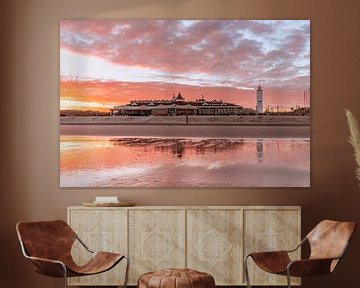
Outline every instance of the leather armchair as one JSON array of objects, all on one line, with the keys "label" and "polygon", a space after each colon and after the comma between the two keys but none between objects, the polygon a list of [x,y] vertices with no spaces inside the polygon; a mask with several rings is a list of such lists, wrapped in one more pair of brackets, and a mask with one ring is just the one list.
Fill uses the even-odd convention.
[{"label": "leather armchair", "polygon": [[[298,246],[291,250],[262,252],[251,253],[244,258],[244,269],[247,286],[249,288],[251,287],[249,277],[247,262],[249,258],[252,258],[259,268],[267,272],[287,276],[288,287],[291,288],[291,276],[300,277],[320,275],[328,274],[332,273],[345,253],[356,228],[356,223],[352,222],[341,222],[328,220],[324,220],[317,225],[301,242]],[[295,251],[303,245],[308,240],[311,249],[311,253],[309,259],[291,260],[289,254]]]},{"label": "leather armchair", "polygon": [[[125,275],[124,288],[126,288],[128,276],[129,260],[125,254],[121,254],[106,252],[95,252],[91,251],[66,222],[58,219],[53,221],[27,222],[21,222],[17,223],[16,228],[21,247],[23,254],[26,258],[31,260],[36,272],[47,276],[54,277],[64,278],[64,286],[67,287],[67,277],[74,277],[91,275],[101,273],[109,270],[116,266],[121,260],[125,259],[127,263]],[[91,255],[90,259],[84,266],[78,266],[74,261],[71,255],[71,247],[75,241],[79,241],[83,246]]]}]

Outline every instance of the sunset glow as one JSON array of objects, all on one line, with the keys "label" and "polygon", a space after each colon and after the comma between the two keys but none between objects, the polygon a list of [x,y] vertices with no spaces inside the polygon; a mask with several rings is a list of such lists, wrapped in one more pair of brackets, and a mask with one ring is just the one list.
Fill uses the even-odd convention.
[{"label": "sunset glow", "polygon": [[264,106],[293,107],[304,104],[303,91],[310,87],[310,21],[306,20],[257,21],[247,20],[157,20],[63,20],[60,24],[60,109],[98,110],[105,111],[116,105],[121,105],[136,99],[170,99],[174,93],[181,92],[187,101],[203,97],[209,100],[221,100],[251,108],[255,107],[256,87],[260,81],[264,90]]}]

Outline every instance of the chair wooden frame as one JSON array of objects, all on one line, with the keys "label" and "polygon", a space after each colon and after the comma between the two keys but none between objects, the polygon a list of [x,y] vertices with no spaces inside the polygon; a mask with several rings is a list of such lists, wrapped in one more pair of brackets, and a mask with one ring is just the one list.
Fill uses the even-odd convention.
[{"label": "chair wooden frame", "polygon": [[[126,266],[125,277],[123,287],[127,288],[130,261],[127,255],[123,254],[119,254],[104,252],[95,252],[90,249],[79,237],[64,221],[60,220],[55,220],[53,221],[29,222],[21,222],[17,223],[16,228],[22,252],[25,258],[31,260],[35,268],[36,272],[47,276],[54,277],[63,277],[64,281],[64,287],[67,288],[68,286],[67,281],[68,277],[74,277],[87,276],[102,273],[107,271],[111,269],[121,262],[122,258],[126,260]],[[78,268],[81,268],[77,271],[72,269],[67,266],[65,261],[62,261],[58,259],[54,259],[32,256],[30,254],[27,249],[22,238],[23,236],[21,232],[20,225],[43,223],[51,223],[51,222],[55,223],[56,222],[66,226],[73,232],[74,238],[73,242],[78,241],[92,256],[89,262],[97,257],[99,258],[103,255],[111,254],[111,256],[116,256],[115,260],[110,263],[111,265],[105,269],[98,271],[95,273],[88,272],[83,269],[87,264]],[[102,253],[100,256],[96,253]],[[43,271],[42,268],[46,268]]]},{"label": "chair wooden frame", "polygon": [[[291,288],[291,276],[299,277],[319,275],[332,273],[341,259],[344,255],[348,247],[356,227],[356,223],[352,222],[342,222],[327,220],[321,222],[305,237],[301,241],[294,249],[278,251],[274,251],[251,253],[244,258],[244,271],[247,287],[251,288],[248,267],[248,259],[251,257],[260,268],[265,271],[270,273],[287,276],[287,284],[288,288]],[[314,250],[319,246],[320,240],[313,236],[317,233],[316,229],[319,230],[325,226],[334,227],[340,227],[341,224],[341,229],[346,232],[341,238],[342,245],[338,245],[341,252],[336,255],[332,255],[333,251],[327,254],[326,252],[318,253]],[[294,252],[302,246],[307,241],[309,242],[311,250],[312,250],[309,259],[294,260],[292,262],[287,254]],[[283,263],[274,268],[274,260],[275,258],[282,259]],[[272,263],[270,264],[265,263],[267,258],[272,258]],[[313,242],[317,247],[312,247]],[[282,265],[286,262],[286,266]]]}]

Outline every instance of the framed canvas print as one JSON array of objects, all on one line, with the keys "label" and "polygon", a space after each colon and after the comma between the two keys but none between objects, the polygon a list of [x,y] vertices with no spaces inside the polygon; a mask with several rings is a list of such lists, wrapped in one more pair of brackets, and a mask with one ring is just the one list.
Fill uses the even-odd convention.
[{"label": "framed canvas print", "polygon": [[310,187],[310,20],[92,20],[61,20],[60,25],[60,187]]}]

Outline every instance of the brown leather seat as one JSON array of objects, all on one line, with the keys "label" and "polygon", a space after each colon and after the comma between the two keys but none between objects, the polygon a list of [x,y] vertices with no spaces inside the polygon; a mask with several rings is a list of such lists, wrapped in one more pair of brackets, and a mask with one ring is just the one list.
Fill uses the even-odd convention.
[{"label": "brown leather seat", "polygon": [[[23,253],[26,258],[30,259],[36,271],[37,272],[47,276],[64,278],[65,286],[67,288],[67,277],[86,276],[104,272],[112,268],[123,259],[126,259],[128,265],[128,259],[125,254],[121,254],[106,252],[93,252],[85,245],[67,223],[61,220],[55,220],[53,221],[27,222],[21,222],[17,223],[16,227]],[[78,266],[74,261],[71,255],[71,249],[73,244],[77,239],[92,255],[89,261],[83,266]],[[127,264],[124,287],[126,287],[127,282],[128,266]]]},{"label": "brown leather seat", "polygon": [[167,269],[146,273],[141,276],[138,281],[138,288],[196,288],[215,288],[215,281],[211,274],[190,269]]},{"label": "brown leather seat", "polygon": [[[354,233],[356,228],[356,223],[352,222],[341,222],[328,220],[324,220],[317,225],[301,242],[295,249],[284,251],[275,251],[251,253],[245,257],[244,264],[245,275],[248,287],[250,287],[247,264],[247,260],[250,256],[258,266],[263,270],[270,273],[282,275],[287,275],[288,287],[291,287],[290,276],[300,277],[327,274],[333,272],[338,263],[343,256]],[[289,256],[289,253],[293,252],[299,248],[299,247],[308,240],[311,249],[311,253],[309,259],[305,259],[292,261]]]}]

